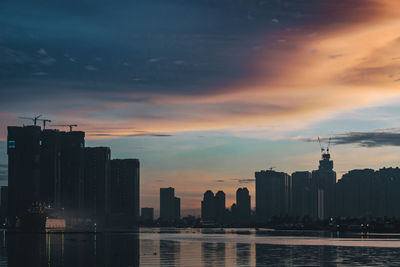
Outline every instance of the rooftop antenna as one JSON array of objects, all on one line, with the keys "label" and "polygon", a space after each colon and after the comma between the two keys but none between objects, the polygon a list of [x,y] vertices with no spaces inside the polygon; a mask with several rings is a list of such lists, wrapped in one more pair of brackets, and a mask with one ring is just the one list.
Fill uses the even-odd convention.
[{"label": "rooftop antenna", "polygon": [[50,126],[63,127],[69,127],[70,132],[72,132],[72,128],[75,127],[79,126],[76,124],[64,124],[62,125],[52,125]]}]

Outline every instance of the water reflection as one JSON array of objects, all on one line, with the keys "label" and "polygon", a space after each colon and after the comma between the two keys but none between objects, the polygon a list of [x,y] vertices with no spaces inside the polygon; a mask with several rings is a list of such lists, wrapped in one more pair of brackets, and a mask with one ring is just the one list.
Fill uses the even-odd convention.
[{"label": "water reflection", "polygon": [[[279,266],[379,266],[387,265],[400,267],[400,260],[398,256],[400,245],[399,236],[386,239],[382,236],[366,238],[352,236],[348,238],[334,238],[318,233],[307,233],[305,237],[297,233],[280,235],[276,233],[261,233],[239,234],[234,230],[222,230],[178,229],[149,229],[141,229],[141,233],[121,233],[95,234],[62,233],[30,234],[0,232],[0,266],[71,266],[75,267],[86,266],[104,267],[109,266]],[[316,242],[324,245],[308,245]],[[384,247],[388,244],[393,247]]]}]

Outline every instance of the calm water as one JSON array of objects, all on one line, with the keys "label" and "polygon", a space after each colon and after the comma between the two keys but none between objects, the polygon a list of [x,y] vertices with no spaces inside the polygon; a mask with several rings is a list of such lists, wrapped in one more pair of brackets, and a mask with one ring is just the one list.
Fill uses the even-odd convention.
[{"label": "calm water", "polygon": [[38,234],[21,234],[0,232],[0,266],[130,266],[266,266],[400,266],[400,235],[355,235],[340,236],[336,234],[317,232],[286,232],[245,230],[231,229],[227,230],[215,229],[187,229],[179,230],[175,229],[143,228],[140,233],[88,234],[58,233]]}]

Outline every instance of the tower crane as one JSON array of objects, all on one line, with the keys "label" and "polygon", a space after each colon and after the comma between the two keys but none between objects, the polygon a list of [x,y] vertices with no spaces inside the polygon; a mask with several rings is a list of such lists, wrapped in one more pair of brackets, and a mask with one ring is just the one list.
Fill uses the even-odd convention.
[{"label": "tower crane", "polygon": [[37,116],[32,117],[34,118],[28,117],[17,117],[20,119],[32,120],[33,122],[35,127],[37,125],[37,121],[41,119],[38,119],[43,115],[39,115]]},{"label": "tower crane", "polygon": [[46,129],[46,124],[47,122],[51,122],[51,120],[47,119],[39,119],[37,120],[42,121],[43,125],[43,129]]},{"label": "tower crane", "polygon": [[330,136],[329,141],[327,147],[326,151],[327,149],[327,153],[329,153],[329,149],[331,142],[331,138]]},{"label": "tower crane", "polygon": [[70,131],[71,132],[72,132],[72,128],[75,127],[79,126],[76,124],[64,124],[62,125],[52,125],[50,126],[63,127],[69,127]]},{"label": "tower crane", "polygon": [[321,152],[322,154],[325,150],[322,146],[321,141],[319,135],[318,137],[318,141],[320,146]]}]

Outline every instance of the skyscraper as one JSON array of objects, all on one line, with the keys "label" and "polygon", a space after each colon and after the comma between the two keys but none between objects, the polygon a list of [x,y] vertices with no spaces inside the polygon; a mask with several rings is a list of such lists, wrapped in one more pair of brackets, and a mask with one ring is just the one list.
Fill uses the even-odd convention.
[{"label": "skyscraper", "polygon": [[127,227],[129,228],[135,226],[139,218],[140,196],[139,192],[140,182],[140,168],[138,159],[113,159],[111,162],[111,204],[110,227]]},{"label": "skyscraper", "polygon": [[111,152],[109,147],[85,147],[84,187],[84,216],[93,220],[99,226],[104,226],[106,222],[106,217],[110,212],[110,204],[111,194],[110,189],[111,181],[110,156]]},{"label": "skyscraper", "polygon": [[272,170],[266,170],[255,173],[256,183],[256,213],[258,221],[265,221],[269,219],[274,216],[283,216],[288,215],[290,210],[291,192],[292,183],[291,180],[291,176],[286,173],[280,172],[276,172]]},{"label": "skyscraper", "polygon": [[322,153],[322,158],[319,162],[319,166],[318,170],[314,170],[312,173],[313,200],[313,219],[324,219],[335,215],[335,194],[336,174],[333,170],[333,162],[330,158],[329,152],[325,153]]},{"label": "skyscraper", "polygon": [[57,130],[46,129],[41,132],[40,160],[40,198],[48,205],[54,206],[56,202],[56,193],[61,194],[61,132]]},{"label": "skyscraper", "polygon": [[175,197],[175,195],[174,188],[170,187],[168,188],[160,188],[160,219],[163,221],[171,221],[178,220],[180,217],[180,198]]},{"label": "skyscraper", "polygon": [[7,144],[8,164],[8,205],[9,221],[11,226],[15,226],[16,221],[16,217],[22,216],[34,202],[40,201],[40,138],[41,130],[39,126],[26,126],[22,127],[10,126],[8,128]]},{"label": "skyscraper", "polygon": [[203,200],[201,203],[201,217],[202,221],[207,222],[215,222],[216,220],[216,206],[214,194],[211,190],[208,190],[204,193]]},{"label": "skyscraper", "polygon": [[248,190],[245,186],[244,188],[239,188],[236,192],[236,203],[238,220],[244,222],[249,220],[250,219],[251,211],[251,198]]},{"label": "skyscraper", "polygon": [[225,217],[226,205],[226,197],[224,192],[222,191],[218,191],[215,195],[215,218],[218,223],[220,223],[224,222]]},{"label": "skyscraper", "polygon": [[307,215],[312,217],[312,183],[311,185],[312,176],[310,172],[306,171],[300,171],[292,173],[292,197],[291,214],[296,217],[300,219]]},{"label": "skyscraper", "polygon": [[61,132],[61,173],[60,192],[55,195],[60,197],[56,201],[58,206],[63,207],[68,218],[72,218],[81,217],[83,210],[83,198],[84,168],[84,161],[85,133],[81,131],[73,131],[69,132]]}]

